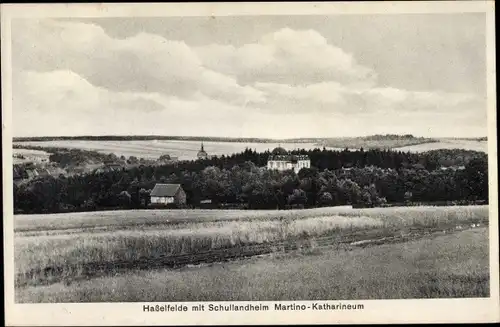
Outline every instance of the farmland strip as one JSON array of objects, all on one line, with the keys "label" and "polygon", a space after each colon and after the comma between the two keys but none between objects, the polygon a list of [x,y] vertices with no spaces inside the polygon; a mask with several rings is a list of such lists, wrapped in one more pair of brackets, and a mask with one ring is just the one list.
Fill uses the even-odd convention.
[{"label": "farmland strip", "polygon": [[[291,239],[286,241],[238,246],[230,248],[225,248],[195,253],[174,255],[162,255],[155,257],[150,257],[132,261],[94,262],[83,265],[63,266],[53,266],[42,269],[34,269],[28,272],[16,274],[16,287],[31,285],[50,284],[65,281],[75,280],[79,278],[89,278],[111,274],[132,269],[144,270],[162,268],[176,269],[190,265],[195,265],[236,260],[270,253],[295,251],[300,249],[334,247],[334,249],[372,246],[383,244],[404,242],[420,238],[436,236],[440,233],[451,233],[457,231],[457,224],[437,227],[397,229],[391,230],[383,229],[354,231],[344,235],[331,235],[319,237],[306,237]],[[461,230],[471,228],[467,226]]]}]

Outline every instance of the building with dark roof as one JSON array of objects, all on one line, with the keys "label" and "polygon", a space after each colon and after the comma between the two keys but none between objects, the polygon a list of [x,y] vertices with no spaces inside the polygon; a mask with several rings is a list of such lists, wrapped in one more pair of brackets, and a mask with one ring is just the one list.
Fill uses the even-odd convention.
[{"label": "building with dark roof", "polygon": [[288,151],[285,149],[279,146],[272,150],[272,155],[288,155]]},{"label": "building with dark roof", "polygon": [[281,147],[278,147],[273,150],[268,158],[267,168],[281,171],[288,170],[292,170],[297,173],[303,168],[310,168],[310,160],[309,156],[305,155],[291,155],[288,151]]},{"label": "building with dark roof", "polygon": [[186,194],[182,188],[180,184],[161,184],[157,183],[153,189],[150,194],[151,200],[151,205],[167,205],[169,204],[182,205],[186,203]]}]

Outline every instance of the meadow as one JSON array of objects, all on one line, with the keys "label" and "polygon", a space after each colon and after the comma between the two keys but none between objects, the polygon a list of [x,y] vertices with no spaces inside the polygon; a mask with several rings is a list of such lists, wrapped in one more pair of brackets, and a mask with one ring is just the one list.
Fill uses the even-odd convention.
[{"label": "meadow", "polygon": [[143,228],[147,226],[164,225],[170,225],[182,223],[197,223],[223,221],[246,221],[292,219],[299,219],[319,217],[340,216],[352,217],[365,216],[373,218],[383,219],[387,222],[400,223],[404,221],[410,224],[417,223],[417,219],[423,221],[437,219],[441,221],[452,222],[464,219],[464,217],[479,218],[488,218],[488,206],[466,206],[440,207],[430,206],[398,207],[359,209],[354,209],[350,206],[338,206],[297,210],[212,210],[208,209],[188,210],[132,210],[108,211],[44,214],[15,215],[14,222],[15,232],[36,232],[47,233],[52,230],[91,229],[110,229]]},{"label": "meadow", "polygon": [[[149,140],[107,141],[65,140],[56,141],[41,141],[19,142],[15,144],[45,147],[56,147],[98,151],[104,153],[113,153],[119,156],[123,155],[127,158],[131,156],[148,159],[156,159],[165,153],[182,160],[194,160],[200,148],[201,142],[195,141]],[[443,140],[437,142],[421,143],[408,145],[407,142],[390,140],[385,142],[377,141],[372,142],[360,140],[351,141],[341,140],[331,144],[327,148],[331,150],[356,149],[362,147],[366,149],[376,147],[388,148],[412,152],[421,152],[438,149],[463,149],[487,152],[487,142],[483,141],[459,140]],[[288,150],[322,148],[322,146],[315,143],[272,143],[242,142],[208,142],[203,142],[205,150],[209,155],[229,155],[242,152],[247,147],[253,149],[258,152],[271,151],[276,147],[281,146]]]},{"label": "meadow", "polygon": [[488,153],[488,141],[463,140],[443,139],[438,142],[429,143],[425,143],[407,146],[399,147],[395,150],[401,151],[418,152],[424,152],[433,150],[450,149],[460,149],[469,150]]},{"label": "meadow", "polygon": [[[68,140],[58,140],[56,141],[43,141],[21,142],[15,143],[21,145],[26,145],[44,147],[50,147],[73,148],[84,150],[91,150],[106,153],[113,153],[119,156],[123,155],[126,157],[135,156],[139,158],[152,159],[156,159],[162,155],[168,154],[181,160],[195,160],[201,145],[200,141],[155,140],[106,141]],[[217,142],[203,141],[204,149],[210,155],[229,155],[242,152],[248,147],[259,152],[263,152],[267,150],[271,151],[280,145],[288,150],[303,149],[313,149],[319,147],[313,143],[284,143],[280,144],[276,143],[238,142]]]},{"label": "meadow", "polygon": [[12,150],[12,154],[18,156],[22,156],[25,158],[14,157],[13,160],[13,164],[20,164],[31,161],[35,158],[39,160],[45,159],[49,159],[48,158],[50,154],[44,151],[29,149],[17,148],[19,149],[14,149]]},{"label": "meadow", "polygon": [[189,301],[314,300],[347,300],[488,297],[489,287],[488,232],[486,228],[478,228],[451,234],[402,243],[381,245],[376,247],[346,251],[335,251],[327,248],[319,249],[312,253],[280,253],[248,260],[197,267],[188,267],[178,270],[133,271],[66,284],[60,283],[44,286],[30,286],[16,289],[16,302],[54,302],[62,303],[75,302],[150,302]]},{"label": "meadow", "polygon": [[394,139],[389,138],[377,139],[373,139],[361,137],[356,138],[338,138],[328,139],[322,142],[323,145],[330,147],[344,149],[344,148],[355,149],[392,149],[401,147],[406,146],[412,146],[421,144],[425,144],[433,142],[437,142],[437,140],[424,138]]},{"label": "meadow", "polygon": [[[89,267],[100,264],[127,263],[132,267],[145,260],[154,260],[177,255],[193,255],[218,250],[239,249],[254,245],[268,245],[276,252],[282,252],[279,247],[272,247],[281,242],[304,243],[311,253],[326,246],[338,246],[341,239],[350,239],[350,244],[377,238],[385,239],[418,231],[428,231],[425,235],[442,230],[459,230],[488,224],[488,206],[458,207],[404,207],[364,209],[336,208],[324,208],[307,210],[273,211],[247,211],[193,210],[189,211],[169,210],[148,210],[129,212],[99,212],[36,216],[15,216],[15,254],[16,288],[21,289],[35,287],[45,288],[51,284],[72,284],[88,278],[95,278],[99,275],[112,275],[123,272],[117,271],[89,271]],[[99,226],[91,226],[99,219],[103,220]],[[319,242],[329,236],[328,243]],[[381,260],[392,260],[388,257]]]}]

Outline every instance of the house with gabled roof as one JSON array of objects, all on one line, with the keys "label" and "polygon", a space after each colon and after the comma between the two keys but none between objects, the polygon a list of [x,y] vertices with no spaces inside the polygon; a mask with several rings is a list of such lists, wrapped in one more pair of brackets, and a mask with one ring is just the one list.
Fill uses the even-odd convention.
[{"label": "house with gabled roof", "polygon": [[163,184],[157,183],[153,189],[150,194],[151,200],[151,205],[167,205],[171,204],[178,205],[182,205],[186,204],[186,193],[182,188],[180,184]]}]

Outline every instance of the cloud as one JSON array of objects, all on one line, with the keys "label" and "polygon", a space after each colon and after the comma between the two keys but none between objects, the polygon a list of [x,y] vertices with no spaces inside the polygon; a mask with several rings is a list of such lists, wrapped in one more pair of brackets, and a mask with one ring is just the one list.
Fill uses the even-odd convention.
[{"label": "cloud", "polygon": [[[239,135],[239,130],[248,120],[247,114],[238,106],[206,96],[200,93],[189,99],[159,93],[145,92],[118,92],[95,86],[74,72],[65,70],[46,72],[18,72],[13,80],[13,120],[15,128],[14,135],[42,135],[135,134],[194,135]],[[259,125],[252,125],[255,130],[261,129]]]},{"label": "cloud", "polygon": [[66,115],[75,115],[113,111],[134,110],[138,109],[150,111],[163,110],[163,106],[153,99],[154,95],[150,94],[115,92],[100,87],[96,87],[77,74],[71,71],[58,70],[49,72],[22,72],[17,74],[13,80],[13,105],[16,112],[27,112],[44,114],[51,112]]},{"label": "cloud", "polygon": [[249,87],[239,85],[235,79],[204,67],[197,54],[183,42],[167,40],[157,35],[143,33],[124,39],[115,39],[108,36],[100,26],[75,22],[66,22],[47,20],[16,22],[15,27],[15,36],[13,40],[14,66],[22,70],[50,71],[57,70],[70,70],[82,76],[94,85],[115,91],[146,92],[155,92],[186,97],[200,93],[232,103],[243,104],[250,100],[259,101],[261,96],[260,92]]},{"label": "cloud", "polygon": [[[477,95],[473,94],[438,92],[417,92],[388,87],[354,87],[343,85],[337,82],[326,82],[301,86],[292,86],[287,84],[267,83],[257,82],[254,87],[264,92],[267,100],[265,104],[254,104],[258,107],[269,110],[273,110],[277,113],[295,113],[310,112],[318,115],[331,114],[350,114],[354,115],[365,114],[378,115],[410,113],[414,115],[421,113],[443,113],[452,114],[457,117],[469,114],[482,116],[481,112],[485,112],[486,104],[485,99]],[[276,108],[283,108],[277,111]]]},{"label": "cloud", "polygon": [[371,69],[358,64],[352,55],[329,43],[322,35],[312,30],[297,31],[285,28],[263,36],[256,42],[238,47],[215,44],[194,48],[183,42],[168,40],[158,35],[142,33],[122,39],[110,37],[97,25],[49,20],[14,21],[13,29],[13,110],[16,135],[138,134],[196,135],[278,137],[362,135],[368,133],[394,133],[435,134],[458,131],[458,125],[471,130],[484,130],[486,123],[485,99],[475,94],[407,90],[393,86],[378,85],[376,73]]},{"label": "cloud", "polygon": [[318,83],[322,81],[335,81],[345,83],[372,83],[376,77],[375,73],[369,68],[358,65],[352,55],[333,45],[329,44],[323,36],[314,30],[302,30],[296,31],[288,28],[284,28],[272,33],[264,35],[257,43],[247,44],[237,48],[229,45],[221,45],[213,44],[209,46],[197,47],[195,50],[199,55],[204,65],[212,69],[237,77],[239,81],[245,84],[251,84],[258,81],[297,85],[305,83]]},{"label": "cloud", "polygon": [[[441,135],[445,132],[459,133],[461,129],[473,135],[484,129],[485,110],[481,111],[481,107],[468,107],[472,102],[464,102],[459,106],[455,105],[461,96],[454,100],[453,105],[439,111],[399,110],[398,104],[405,103],[410,96],[403,91],[376,89],[367,90],[374,98],[360,96],[367,101],[372,101],[372,106],[376,106],[377,96],[389,102],[389,94],[393,95],[392,113],[383,108],[361,113],[349,112],[350,100],[345,98],[345,91],[339,83],[313,85],[297,90],[289,86],[270,84],[259,84],[260,88],[264,89],[274,96],[267,95],[270,105],[280,106],[281,112],[267,108],[260,110],[254,108],[237,106],[199,94],[191,100],[159,93],[117,92],[94,86],[82,77],[70,71],[55,71],[50,72],[26,72],[18,74],[13,84],[13,116],[16,135],[59,135],[152,134],[175,135],[211,135],[216,136],[253,137],[348,136],[390,132],[422,134],[424,130],[427,135]],[[414,106],[426,104],[422,100],[435,101],[434,94],[417,94]],[[324,99],[332,89],[339,93]],[[402,92],[407,98],[403,101],[396,95]],[[441,104],[445,104],[447,99],[440,96]],[[317,111],[319,106],[324,105],[323,112]]]}]

